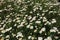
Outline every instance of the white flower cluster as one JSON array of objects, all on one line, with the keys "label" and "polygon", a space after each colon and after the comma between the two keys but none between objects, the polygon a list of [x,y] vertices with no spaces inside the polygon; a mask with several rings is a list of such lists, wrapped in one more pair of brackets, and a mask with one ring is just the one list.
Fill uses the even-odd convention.
[{"label": "white flower cluster", "polygon": [[41,33],[45,31],[47,29],[43,28],[38,32]]},{"label": "white flower cluster", "polygon": [[46,40],[52,40],[52,38],[50,37],[45,38],[47,39],[43,39]]},{"label": "white flower cluster", "polygon": [[16,37],[20,37],[18,36],[23,37],[22,33],[20,32],[18,32]]},{"label": "white flower cluster", "polygon": [[52,28],[54,29],[50,29],[50,32],[58,32],[58,29],[55,27]]}]

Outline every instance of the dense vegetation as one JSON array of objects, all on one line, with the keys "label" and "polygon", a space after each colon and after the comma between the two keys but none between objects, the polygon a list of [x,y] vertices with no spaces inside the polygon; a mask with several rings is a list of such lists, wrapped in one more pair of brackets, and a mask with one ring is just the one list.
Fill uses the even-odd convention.
[{"label": "dense vegetation", "polygon": [[48,1],[50,0],[44,0],[46,1],[42,0],[1,0],[0,3],[0,38],[2,38],[2,40],[39,40],[37,39],[44,40],[42,39],[47,40],[60,40],[60,9],[59,6],[60,8],[59,4],[55,3],[57,2],[53,0]]}]

